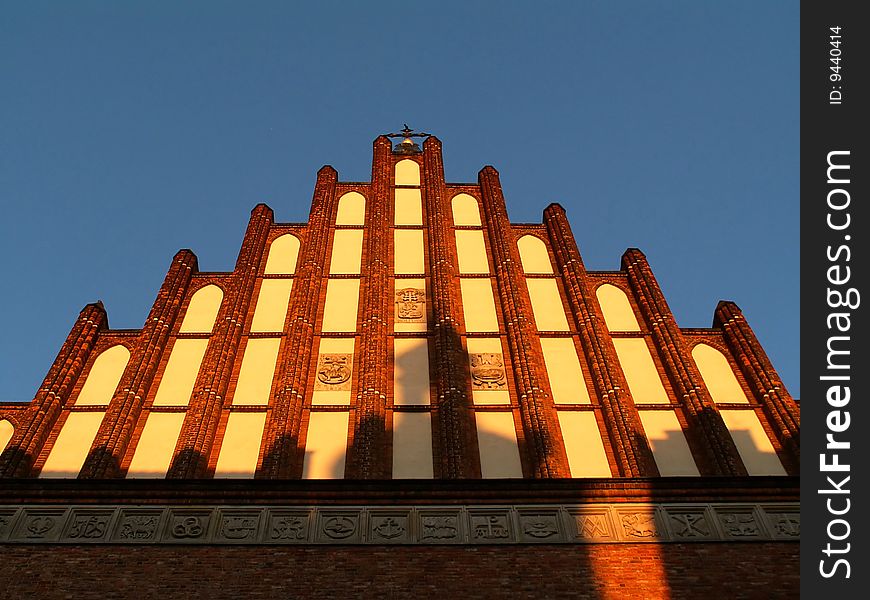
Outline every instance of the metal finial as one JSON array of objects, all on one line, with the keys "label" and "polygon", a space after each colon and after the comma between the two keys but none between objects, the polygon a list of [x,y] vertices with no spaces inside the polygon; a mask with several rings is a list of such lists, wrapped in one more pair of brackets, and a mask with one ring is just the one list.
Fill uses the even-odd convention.
[{"label": "metal finial", "polygon": [[402,154],[416,154],[421,152],[420,147],[414,142],[412,138],[422,138],[429,137],[431,134],[423,132],[415,132],[409,127],[407,123],[404,123],[404,128],[398,132],[385,134],[386,137],[393,138],[401,137],[402,141],[394,145],[393,151]]}]

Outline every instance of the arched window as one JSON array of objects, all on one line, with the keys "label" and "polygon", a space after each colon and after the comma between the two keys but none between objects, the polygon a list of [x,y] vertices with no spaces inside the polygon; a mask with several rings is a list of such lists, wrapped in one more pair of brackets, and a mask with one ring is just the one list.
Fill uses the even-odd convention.
[{"label": "arched window", "polygon": [[607,326],[610,331],[641,331],[628,298],[623,290],[611,284],[603,284],[597,288],[596,294],[603,313]]},{"label": "arched window", "polygon": [[196,291],[191,298],[180,329],[180,333],[211,333],[218,312],[223,298],[223,292],[218,286],[211,284]]},{"label": "arched window", "polygon": [[480,226],[481,224],[478,200],[473,197],[465,193],[461,193],[452,198],[452,208],[454,225],[461,226]]},{"label": "arched window", "polygon": [[364,225],[365,215],[365,205],[366,201],[364,196],[358,192],[352,191],[344,194],[339,198],[337,215],[336,220],[336,225]]},{"label": "arched window", "polygon": [[265,269],[265,274],[294,274],[300,245],[299,238],[291,234],[286,234],[277,238],[271,243]]},{"label": "arched window", "polygon": [[0,419],[0,453],[4,452],[3,451],[9,443],[12,437],[14,432],[14,428],[11,422],[4,419]]},{"label": "arched window", "polygon": [[540,238],[532,235],[523,235],[517,242],[524,273],[537,274],[553,274],[552,267],[546,245]]},{"label": "arched window", "polygon": [[401,185],[420,186],[420,169],[418,163],[409,159],[405,159],[397,162],[395,169],[395,185]]},{"label": "arched window", "polygon": [[726,357],[718,350],[709,345],[701,343],[692,348],[692,355],[700,371],[702,377],[714,401],[718,403],[745,403],[749,402],[732,369]]},{"label": "arched window", "polygon": [[102,352],[96,359],[92,365],[86,380],[76,400],[75,405],[109,405],[130,357],[130,352],[122,345],[116,345]]}]

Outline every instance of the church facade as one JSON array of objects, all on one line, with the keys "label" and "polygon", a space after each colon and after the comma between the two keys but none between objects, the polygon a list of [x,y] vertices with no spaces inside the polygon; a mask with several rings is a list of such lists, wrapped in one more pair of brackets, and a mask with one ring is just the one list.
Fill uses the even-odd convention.
[{"label": "church facade", "polygon": [[[8,558],[2,570],[50,557],[55,570],[88,556],[128,566],[154,556],[180,561],[227,560],[252,574],[265,553],[301,568],[309,560],[345,561],[364,570],[400,555],[405,579],[385,586],[383,595],[405,592],[430,579],[442,589],[487,597],[456,563],[487,573],[497,563],[519,571],[557,564],[541,581],[543,596],[581,591],[595,597],[677,597],[686,590],[714,593],[730,582],[732,598],[770,582],[787,597],[797,589],[799,529],[799,411],[736,304],[719,302],[710,328],[679,328],[644,254],[635,248],[624,252],[619,271],[587,271],[563,208],[551,203],[539,224],[510,223],[497,171],[487,165],[473,184],[446,182],[440,140],[405,129],[398,144],[383,135],[374,141],[371,182],[343,182],[329,165],[318,171],[308,223],[277,223],[268,205],[255,206],[232,273],[201,272],[191,250],[177,252],[142,329],[112,330],[101,303],[85,306],[32,402],[0,404],[0,544]],[[310,576],[310,596],[350,593],[338,584]],[[256,575],[250,586],[263,585],[272,575]]]}]

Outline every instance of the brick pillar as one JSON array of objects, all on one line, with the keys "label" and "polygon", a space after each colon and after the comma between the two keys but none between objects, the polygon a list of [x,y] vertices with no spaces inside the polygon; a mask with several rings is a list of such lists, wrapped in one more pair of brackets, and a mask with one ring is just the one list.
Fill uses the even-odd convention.
[{"label": "brick pillar", "polygon": [[316,360],[314,344],[314,329],[318,313],[329,251],[330,227],[338,205],[335,191],[338,175],[332,166],[324,166],[318,172],[309,219],[299,256],[289,304],[289,320],[283,343],[282,359],[277,368],[275,398],[265,426],[264,437],[266,448],[261,471],[257,473],[257,478],[300,478],[302,474],[304,450],[298,443],[303,416],[304,401],[309,385],[308,376],[312,359]]},{"label": "brick pillar", "polygon": [[0,477],[26,477],[30,475],[32,466],[69,398],[70,394],[84,367],[97,341],[99,332],[108,329],[107,315],[101,301],[84,306],[31,404],[22,415],[7,448],[0,457]]},{"label": "brick pillar", "polygon": [[370,208],[367,212],[363,274],[360,331],[360,347],[358,360],[359,376],[355,410],[351,411],[352,443],[348,446],[346,476],[353,479],[389,479],[391,472],[389,457],[390,443],[386,429],[386,415],[387,393],[392,385],[392,374],[388,368],[389,312],[392,308],[391,285],[391,271],[388,259],[391,241],[392,194],[390,184],[393,166],[391,141],[384,136],[379,136],[374,142],[372,170]]},{"label": "brick pillar", "polygon": [[651,450],[645,438],[638,413],[618,361],[613,343],[588,280],[588,276],[564,210],[559,204],[552,204],[544,210],[544,220],[571,310],[578,327],[582,347],[590,365],[592,379],[606,425],[609,439],[617,462],[618,474],[623,477],[656,476],[658,472]]},{"label": "brick pillar", "polygon": [[652,336],[670,382],[678,400],[683,406],[688,423],[687,440],[696,458],[702,475],[709,476],[743,476],[747,475],[734,443],[703,381],[686,343],[645,256],[640,250],[632,248],[623,253],[622,268],[627,272],[629,283]]},{"label": "brick pillar", "polygon": [[141,412],[143,404],[153,380],[182,305],[193,273],[197,271],[197,258],[191,250],[183,249],[176,254],[146,321],[132,350],[131,356],[114,396],[107,408],[105,417],[96,435],[90,452],[79,474],[79,479],[119,477],[119,468]]},{"label": "brick pillar", "polygon": [[471,395],[469,367],[461,336],[464,330],[461,320],[462,310],[456,289],[457,269],[453,253],[453,231],[450,220],[451,204],[446,192],[441,142],[431,135],[423,144],[423,198],[426,208],[426,223],[428,230],[428,259],[433,326],[433,351],[430,359],[436,392],[436,397],[432,420],[435,469],[435,477],[445,479],[468,478],[481,478],[480,461]]},{"label": "brick pillar", "polygon": [[749,385],[756,401],[760,403],[781,444],[794,460],[793,474],[797,474],[800,455],[800,412],[797,404],[787,390],[738,306],[734,302],[720,301],[716,309],[713,326],[722,330],[725,341]]},{"label": "brick pillar", "polygon": [[180,434],[172,464],[167,474],[167,478],[190,478],[203,477],[206,473],[209,457],[216,434],[235,361],[240,345],[246,321],[274,217],[272,209],[261,203],[253,209],[232,276],[228,281],[220,311],[217,317],[194,389]]},{"label": "brick pillar", "polygon": [[503,312],[519,404],[519,409],[525,437],[527,458],[530,462],[530,475],[537,478],[570,477],[568,462],[543,360],[543,354],[531,308],[531,303],[521,270],[519,254],[507,213],[498,173],[492,166],[487,166],[479,172],[479,183],[482,195],[482,204],[495,272],[500,302]]}]

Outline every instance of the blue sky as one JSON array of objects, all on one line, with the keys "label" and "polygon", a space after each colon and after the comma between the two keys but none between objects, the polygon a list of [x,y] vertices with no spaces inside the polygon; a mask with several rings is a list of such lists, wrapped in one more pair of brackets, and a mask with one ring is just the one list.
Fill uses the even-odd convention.
[{"label": "blue sky", "polygon": [[306,221],[317,168],[333,164],[342,180],[369,180],[372,139],[407,123],[442,139],[448,181],[474,181],[484,164],[498,168],[514,222],[540,222],[542,209],[555,200],[565,206],[588,269],[615,270],[626,247],[644,250],[681,327],[709,327],[718,299],[737,301],[793,395],[799,396],[799,18],[797,2],[317,2],[304,7],[282,2],[7,2],[0,20],[0,238],[4,282],[0,310],[5,317],[0,344],[0,401],[31,400],[83,304],[102,299],[113,328],[141,328],[174,252],[185,246],[197,252],[201,270],[232,270],[250,210],[259,201],[271,205],[278,221]]}]

